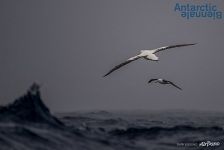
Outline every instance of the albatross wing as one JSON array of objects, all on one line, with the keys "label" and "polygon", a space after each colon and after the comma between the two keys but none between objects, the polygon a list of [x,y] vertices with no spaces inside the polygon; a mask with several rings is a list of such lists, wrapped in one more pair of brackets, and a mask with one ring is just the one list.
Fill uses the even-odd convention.
[{"label": "albatross wing", "polygon": [[150,83],[154,81],[159,80],[157,79],[151,79],[147,82]]},{"label": "albatross wing", "polygon": [[132,62],[133,61],[137,60],[138,59],[142,57],[138,55],[133,57],[132,57],[128,59],[124,62],[118,65],[111,69],[108,73],[103,76],[104,77],[108,76],[110,74],[116,70],[122,67],[123,66],[124,66]]},{"label": "albatross wing", "polygon": [[183,44],[175,45],[167,46],[158,48],[153,52],[155,53],[168,49],[180,47],[189,46],[197,44],[198,43],[195,43],[191,44]]},{"label": "albatross wing", "polygon": [[175,87],[179,89],[180,90],[182,90],[182,88],[181,88],[172,82],[170,80],[169,83],[170,84]]}]

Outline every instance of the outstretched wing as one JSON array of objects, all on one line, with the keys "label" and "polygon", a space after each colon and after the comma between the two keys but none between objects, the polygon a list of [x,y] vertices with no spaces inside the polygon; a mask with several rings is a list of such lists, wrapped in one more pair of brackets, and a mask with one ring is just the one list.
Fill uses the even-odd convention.
[{"label": "outstretched wing", "polygon": [[151,79],[147,82],[150,83],[157,80],[158,79]]},{"label": "outstretched wing", "polygon": [[153,52],[155,53],[168,49],[180,47],[189,46],[197,44],[198,43],[195,43],[191,44],[183,44],[175,45],[167,46],[158,48]]},{"label": "outstretched wing", "polygon": [[138,55],[133,57],[132,57],[128,59],[124,62],[118,65],[111,69],[108,73],[103,76],[104,77],[108,76],[110,74],[116,70],[122,67],[123,66],[124,66],[132,62],[133,61],[137,60],[138,59],[142,57]]},{"label": "outstretched wing", "polygon": [[179,89],[180,90],[182,90],[182,88],[181,88],[172,82],[170,80],[169,83],[170,84]]}]

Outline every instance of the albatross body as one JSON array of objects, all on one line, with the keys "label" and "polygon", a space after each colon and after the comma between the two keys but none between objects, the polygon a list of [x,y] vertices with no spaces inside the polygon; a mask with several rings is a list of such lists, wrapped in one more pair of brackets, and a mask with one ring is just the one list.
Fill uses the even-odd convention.
[{"label": "albatross body", "polygon": [[122,67],[132,62],[141,58],[143,58],[147,60],[156,61],[160,60],[159,59],[156,55],[156,53],[157,53],[164,50],[178,47],[182,47],[186,46],[195,45],[196,43],[192,44],[181,44],[177,45],[167,46],[162,47],[151,50],[140,50],[140,53],[137,55],[128,59],[122,63],[118,65],[113,68],[107,73],[103,76],[105,77],[107,76],[116,70],[117,70]]},{"label": "albatross body", "polygon": [[164,79],[150,79],[148,82],[149,84],[154,82],[157,83],[164,84],[165,85],[169,84],[180,90],[182,90],[182,88],[181,88],[172,82]]}]

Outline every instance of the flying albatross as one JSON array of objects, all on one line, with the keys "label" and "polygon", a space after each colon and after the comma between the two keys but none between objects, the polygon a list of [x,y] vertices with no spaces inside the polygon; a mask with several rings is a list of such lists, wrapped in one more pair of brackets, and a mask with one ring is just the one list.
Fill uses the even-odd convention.
[{"label": "flying albatross", "polygon": [[179,88],[177,89],[182,90],[181,88],[172,82],[164,79],[150,79],[148,82],[149,84],[153,82],[157,83],[164,84],[164,85],[169,84],[175,87],[175,88]]},{"label": "flying albatross", "polygon": [[128,59],[124,62],[118,65],[113,68],[107,73],[102,77],[105,77],[107,76],[116,70],[132,62],[133,61],[137,60],[138,59],[143,58],[147,60],[158,61],[159,59],[155,54],[159,52],[164,50],[178,47],[182,47],[186,46],[195,45],[196,43],[192,44],[182,44],[178,45],[166,46],[150,50],[140,50],[140,53],[137,55]]}]

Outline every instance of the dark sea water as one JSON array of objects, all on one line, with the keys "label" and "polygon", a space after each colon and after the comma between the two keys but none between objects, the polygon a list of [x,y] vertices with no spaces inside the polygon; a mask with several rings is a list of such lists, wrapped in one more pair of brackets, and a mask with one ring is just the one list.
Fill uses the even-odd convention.
[{"label": "dark sea water", "polygon": [[193,149],[217,149],[224,150],[224,129],[223,131],[224,124],[224,115],[220,113],[202,112],[174,111],[127,111],[115,112],[98,111],[94,112],[79,112],[68,114],[63,114],[59,115],[62,121],[68,126],[78,128],[83,133],[103,144],[98,149],[119,149],[154,150],[160,150]]},{"label": "dark sea water", "polygon": [[224,114],[222,113],[191,111],[115,111],[111,112],[105,111],[93,111],[85,112],[61,113],[52,116],[49,110],[44,104],[39,94],[28,93],[21,97],[11,104],[0,107],[0,150],[180,150],[224,150]]}]

